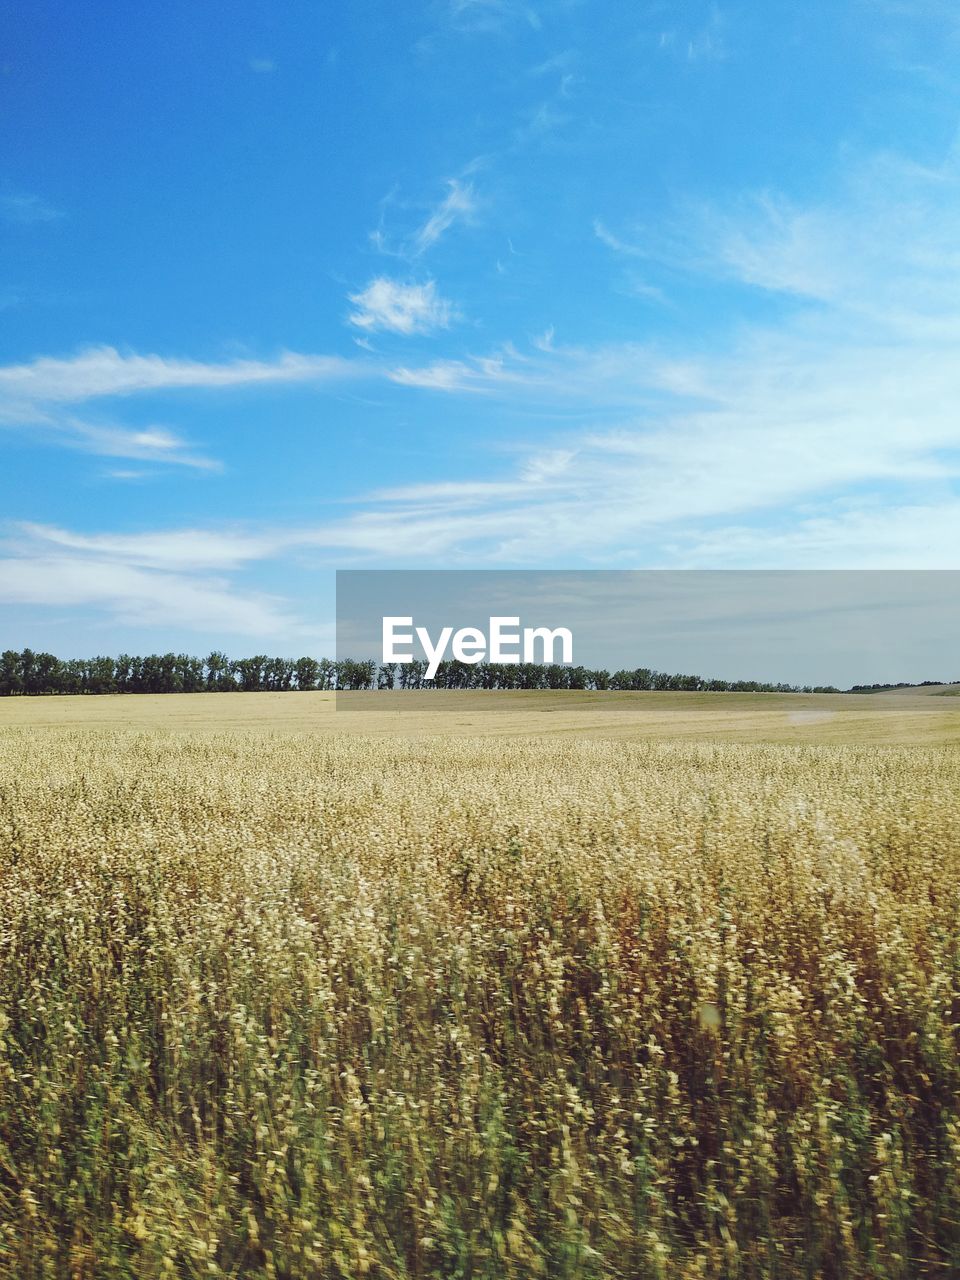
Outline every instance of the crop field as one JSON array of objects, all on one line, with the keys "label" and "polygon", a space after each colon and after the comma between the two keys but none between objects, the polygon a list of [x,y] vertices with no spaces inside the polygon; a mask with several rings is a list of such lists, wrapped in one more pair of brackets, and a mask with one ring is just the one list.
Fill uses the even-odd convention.
[{"label": "crop field", "polygon": [[69,728],[214,733],[235,730],[290,734],[405,736],[416,734],[468,736],[573,736],[605,739],[656,740],[670,739],[825,743],[960,744],[960,686],[936,686],[868,695],[609,692],[356,692],[348,693],[304,692],[22,697],[0,699],[0,728],[18,726],[41,730]]},{"label": "crop field", "polygon": [[960,699],[922,693],[861,696],[682,695],[484,700],[348,707],[311,694],[9,699],[0,708],[0,1275],[6,1280],[148,1280],[164,1277],[349,1278],[812,1278],[877,1280],[960,1276]]}]

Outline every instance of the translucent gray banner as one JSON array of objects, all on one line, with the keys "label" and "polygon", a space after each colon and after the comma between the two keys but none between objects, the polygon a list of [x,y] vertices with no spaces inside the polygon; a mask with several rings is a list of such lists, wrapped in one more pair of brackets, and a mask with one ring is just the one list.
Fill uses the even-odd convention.
[{"label": "translucent gray banner", "polygon": [[[706,688],[742,684],[767,684],[806,688],[948,681],[960,678],[960,571],[408,571],[350,570],[337,572],[337,656],[340,688],[460,688],[603,687],[619,673],[619,687]],[[582,685],[583,673],[602,682]]]}]

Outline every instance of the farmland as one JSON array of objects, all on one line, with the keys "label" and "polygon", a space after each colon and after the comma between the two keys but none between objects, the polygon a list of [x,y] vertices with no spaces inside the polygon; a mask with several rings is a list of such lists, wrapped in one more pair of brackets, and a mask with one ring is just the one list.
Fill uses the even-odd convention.
[{"label": "farmland", "polygon": [[366,703],[313,694],[7,699],[0,707],[0,1277],[598,1277],[907,1277],[960,1275],[960,699],[901,690],[879,695],[458,695],[456,704],[372,694]]},{"label": "farmland", "polygon": [[601,739],[657,740],[669,739],[861,744],[865,742],[910,745],[960,744],[960,702],[955,685],[866,695],[820,694],[548,692],[260,693],[75,696],[0,699],[0,726],[46,730],[67,728],[210,733],[253,730],[281,734],[407,736],[418,734],[587,737]]}]

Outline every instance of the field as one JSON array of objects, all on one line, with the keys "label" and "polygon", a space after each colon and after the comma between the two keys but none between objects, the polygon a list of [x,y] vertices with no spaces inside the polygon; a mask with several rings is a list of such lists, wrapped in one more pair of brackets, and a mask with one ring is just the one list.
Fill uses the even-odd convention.
[{"label": "field", "polygon": [[659,693],[362,693],[288,693],[78,696],[0,699],[0,727],[18,725],[35,729],[127,729],[209,733],[251,729],[269,733],[306,734],[559,736],[639,740],[688,739],[717,741],[928,745],[960,743],[960,685],[866,695]]},{"label": "field", "polygon": [[470,695],[455,704],[343,701],[310,694],[11,699],[0,705],[0,1275],[6,1280],[183,1277],[690,1278],[899,1278],[960,1274],[960,699],[904,691],[880,695]]}]

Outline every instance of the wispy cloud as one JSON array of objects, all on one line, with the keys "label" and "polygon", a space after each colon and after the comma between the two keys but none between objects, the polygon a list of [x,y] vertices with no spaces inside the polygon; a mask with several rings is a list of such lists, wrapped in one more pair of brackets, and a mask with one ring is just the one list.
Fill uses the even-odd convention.
[{"label": "wispy cloud", "polygon": [[560,71],[554,91],[547,97],[521,111],[519,126],[514,130],[514,145],[522,148],[530,144],[544,144],[553,139],[554,135],[570,124],[574,118],[569,104],[580,78],[571,71]]},{"label": "wispy cloud", "polygon": [[280,532],[260,533],[229,527],[216,530],[188,529],[128,534],[80,534],[55,526],[22,521],[14,527],[17,533],[27,540],[31,549],[43,548],[44,554],[63,552],[78,553],[121,564],[170,572],[215,571],[233,570],[245,564],[279,554],[301,535]]},{"label": "wispy cloud", "polygon": [[348,296],[355,309],[348,316],[349,323],[366,331],[387,331],[407,335],[428,333],[449,326],[456,315],[452,304],[440,296],[432,279],[422,284],[401,282],[381,276],[374,279],[360,292]]},{"label": "wispy cloud", "polygon": [[960,544],[960,502],[934,499],[924,502],[890,504],[871,501],[836,503],[832,510],[801,517],[781,528],[728,525],[716,534],[704,531],[690,539],[685,551],[690,560],[705,567],[792,568],[820,568],[837,564],[865,569],[955,569],[959,566],[956,549]]},{"label": "wispy cloud", "polygon": [[251,384],[328,380],[349,375],[350,364],[338,357],[284,353],[274,360],[237,360],[221,363],[120,352],[111,346],[90,348],[70,357],[40,357],[26,364],[0,366],[0,402],[77,402],[99,397],[122,396],[140,392],[179,388],[225,388]]},{"label": "wispy cloud", "polygon": [[[346,519],[319,526],[251,533],[178,531],[135,538],[95,537],[46,530],[42,536],[55,544],[159,568],[233,568],[309,546],[401,559],[408,555],[459,554],[494,561],[540,562],[570,557],[623,555],[654,562],[715,562],[729,532],[732,551],[762,550],[769,530],[744,526],[744,517],[777,512],[782,547],[829,565],[838,544],[854,550],[853,527],[878,530],[883,517],[869,491],[877,486],[897,486],[898,534],[880,540],[887,549],[919,524],[943,528],[960,505],[935,493],[957,472],[953,393],[960,392],[960,377],[947,362],[920,399],[909,356],[896,360],[887,347],[855,360],[845,351],[826,364],[822,349],[800,353],[799,346],[753,340],[739,351],[737,363],[717,357],[681,365],[611,348],[603,360],[563,348],[555,351],[554,371],[580,363],[567,387],[603,368],[605,380],[620,378],[624,397],[635,380],[663,387],[680,402],[693,397],[697,407],[658,413],[650,422],[579,435],[521,452],[498,478],[442,481],[402,486],[371,495]],[[938,552],[941,559],[955,558],[955,542],[946,542]],[[495,394],[497,371],[490,370],[488,385]],[[870,538],[859,537],[859,562]]]},{"label": "wispy cloud", "polygon": [[272,74],[276,69],[276,64],[272,59],[263,57],[251,57],[248,61],[248,65],[252,71],[258,74]]},{"label": "wispy cloud", "polygon": [[60,610],[80,608],[104,615],[117,625],[160,628],[181,628],[221,635],[225,633],[254,637],[288,637],[301,629],[299,619],[283,602],[264,593],[240,590],[221,579],[149,571],[96,558],[61,557],[27,553],[0,559],[0,603],[18,606],[49,606]]},{"label": "wispy cloud", "polygon": [[216,389],[269,383],[326,382],[354,375],[356,367],[337,357],[285,353],[271,361],[241,360],[219,363],[119,352],[110,346],[87,349],[71,357],[40,357],[28,363],[0,366],[0,425],[46,432],[46,436],[98,454],[210,469],[218,464],[196,453],[177,433],[164,426],[126,428],[109,421],[93,421],[75,411],[76,406],[144,393],[185,389]]},{"label": "wispy cloud", "polygon": [[692,34],[686,41],[686,57],[689,62],[706,61],[719,61],[727,57],[722,18],[719,10],[715,6],[707,23]]},{"label": "wispy cloud", "polygon": [[447,11],[449,19],[454,28],[467,33],[499,33],[518,22],[535,29],[540,29],[541,20],[537,11],[533,6],[520,0],[447,0]]},{"label": "wispy cloud", "polygon": [[65,216],[63,211],[57,208],[37,194],[19,192],[0,195],[0,215],[6,222],[25,226],[57,222]]},{"label": "wispy cloud", "polygon": [[[418,544],[436,554],[528,563],[563,557],[632,558],[633,563],[723,563],[723,546],[742,563],[770,563],[773,551],[783,564],[956,564],[960,473],[960,373],[954,356],[960,333],[960,175],[953,161],[931,169],[886,154],[856,167],[832,201],[803,207],[767,192],[725,210],[701,210],[689,218],[687,240],[649,249],[722,291],[726,283],[758,290],[785,303],[774,321],[741,327],[735,340],[713,350],[626,345],[581,350],[544,345],[526,356],[507,351],[496,358],[447,360],[389,372],[397,383],[450,394],[480,393],[595,415],[597,428],[534,447],[491,477],[402,487],[376,496],[335,531],[337,545],[398,557]],[[598,424],[615,412],[623,414],[618,428]]]},{"label": "wispy cloud", "polygon": [[[451,463],[447,475],[361,495],[340,517],[294,527],[174,528],[128,534],[26,526],[0,568],[0,598],[57,602],[62,581],[83,582],[88,604],[110,616],[147,616],[155,599],[207,619],[219,591],[236,617],[249,595],[255,627],[299,626],[288,606],[250,591],[250,576],[304,553],[312,563],[441,564],[799,567],[957,567],[960,560],[960,364],[960,172],[951,163],[928,169],[884,155],[858,167],[830,201],[801,205],[771,192],[688,216],[686,235],[648,248],[701,284],[720,309],[742,303],[744,290],[763,292],[765,320],[742,324],[727,338],[576,347],[550,338],[488,354],[378,370],[399,386],[451,397],[478,393],[562,426],[488,455],[484,469]],[[222,366],[138,365],[118,368],[113,357],[71,370],[43,367],[49,398],[107,394],[130,394],[143,385],[221,385]],[[388,288],[384,298],[353,298],[373,329],[384,315],[396,332],[417,332],[431,306],[415,303],[409,315]]]},{"label": "wispy cloud", "polygon": [[163,426],[130,429],[121,426],[90,422],[68,415],[51,418],[49,425],[55,433],[63,434],[69,444],[97,455],[186,467],[206,471],[220,470],[221,465],[218,461],[196,452],[194,445]]},{"label": "wispy cloud", "polygon": [[450,359],[437,361],[422,367],[396,367],[387,371],[387,377],[397,384],[446,392],[489,393],[509,388],[515,391],[535,390],[546,374],[529,360],[512,351],[508,355],[474,356],[467,360]]},{"label": "wispy cloud", "polygon": [[419,256],[434,245],[455,223],[470,220],[477,211],[477,201],[473,188],[454,179],[447,182],[448,191],[446,196],[433,210],[413,237],[411,246],[414,256]]},{"label": "wispy cloud", "polygon": [[80,535],[52,526],[24,524],[8,526],[0,543],[0,605],[48,607],[58,612],[82,609],[82,617],[98,619],[112,626],[191,631],[215,637],[232,636],[271,639],[276,644],[315,637],[318,631],[291,602],[276,594],[238,581],[234,569],[284,551],[291,538],[235,531],[182,530],[152,534],[110,535]]},{"label": "wispy cloud", "polygon": [[522,145],[547,139],[570,122],[571,116],[569,112],[558,108],[556,98],[541,102],[526,111],[519,126],[515,132],[515,141]]},{"label": "wispy cloud", "polygon": [[554,73],[568,73],[577,60],[577,52],[571,48],[555,54],[532,66],[528,69],[527,74],[532,77],[538,77]]},{"label": "wispy cloud", "polygon": [[615,252],[633,257],[643,257],[647,256],[641,248],[624,240],[613,233],[608,228],[598,217],[593,223],[594,234],[600,242]]},{"label": "wispy cloud", "polygon": [[[651,254],[639,245],[625,240],[615,234],[599,219],[594,219],[593,226],[594,234],[599,241],[618,255],[631,259],[651,260]],[[665,305],[671,305],[667,296],[661,288],[651,283],[632,269],[623,274],[623,291],[633,296],[650,300]]]},{"label": "wispy cloud", "polygon": [[390,190],[381,202],[379,226],[370,235],[370,241],[378,252],[410,262],[420,258],[444,237],[449,230],[458,224],[474,224],[481,206],[474,185],[465,179],[483,164],[482,158],[477,158],[464,169],[462,176],[448,179],[445,183],[446,193],[443,198],[428,208],[428,212],[423,216],[423,205],[418,205],[419,223],[411,230],[391,234],[385,227],[387,212],[392,208],[409,215],[410,207],[400,200],[396,189]]},{"label": "wispy cloud", "polygon": [[690,366],[641,343],[624,343],[594,347],[558,346],[550,330],[533,338],[527,351],[507,343],[489,353],[434,361],[427,365],[386,368],[386,377],[399,384],[442,391],[502,395],[516,406],[537,407],[544,413],[575,410],[578,416],[599,417],[612,411],[661,409],[667,399],[677,394],[671,380],[688,377]]},{"label": "wispy cloud", "polygon": [[657,39],[658,48],[663,52],[681,56],[689,63],[722,61],[727,55],[724,14],[718,6],[712,5],[706,21],[697,26],[691,25],[661,29]]}]

